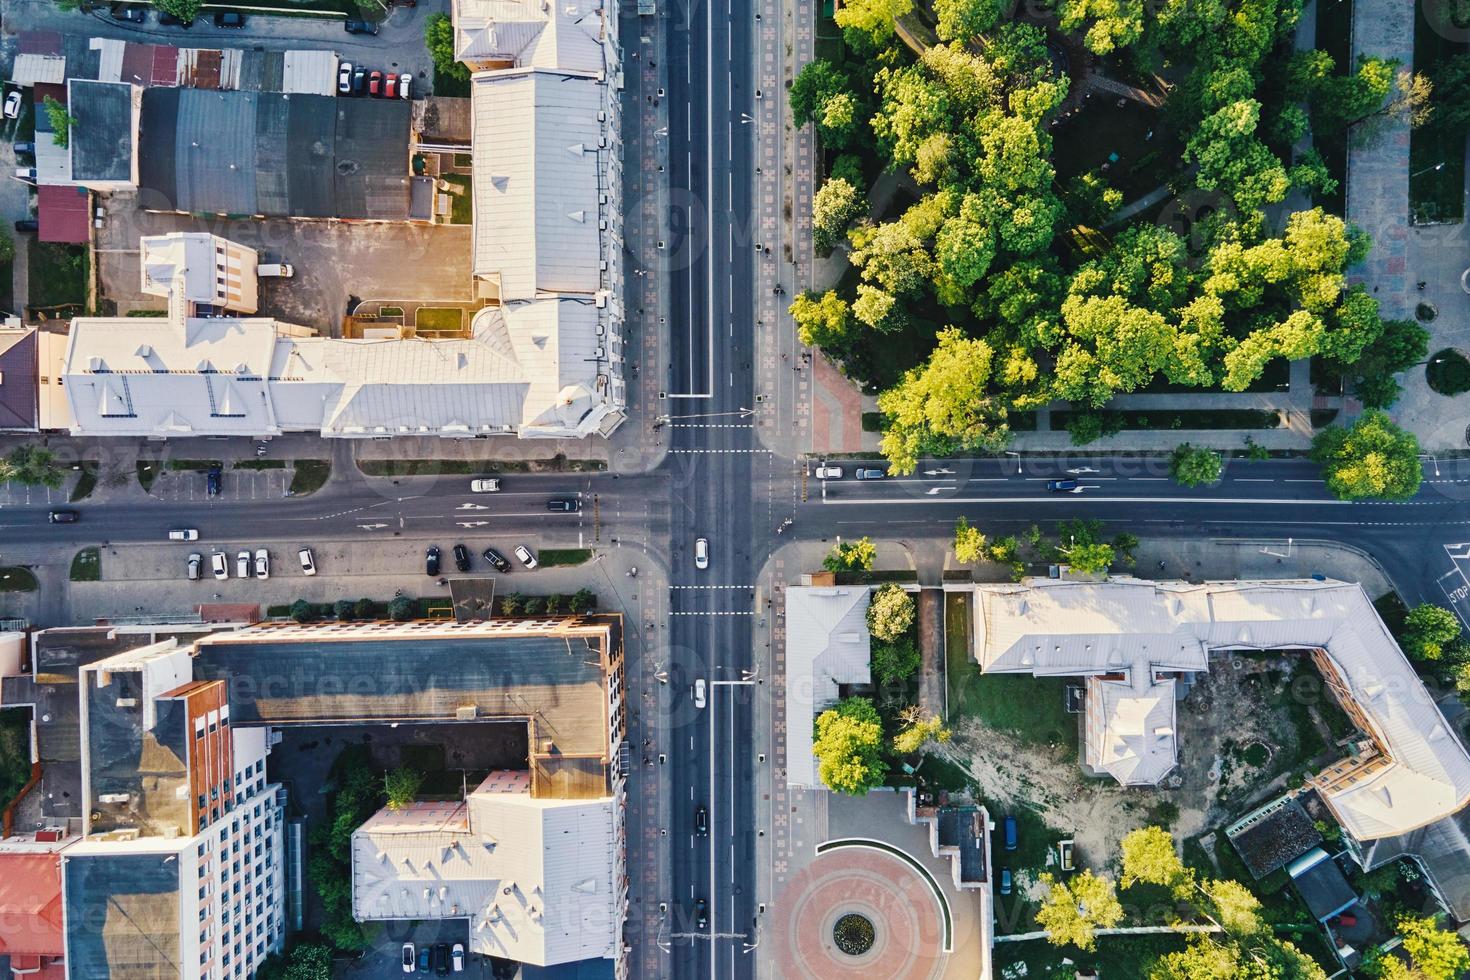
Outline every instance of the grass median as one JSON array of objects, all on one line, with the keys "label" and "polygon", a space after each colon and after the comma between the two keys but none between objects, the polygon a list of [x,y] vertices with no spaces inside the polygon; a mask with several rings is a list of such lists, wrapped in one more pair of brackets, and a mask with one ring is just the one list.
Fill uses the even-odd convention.
[{"label": "grass median", "polygon": [[94,546],[83,549],[77,552],[72,561],[70,571],[70,581],[75,582],[100,581],[100,549]]}]

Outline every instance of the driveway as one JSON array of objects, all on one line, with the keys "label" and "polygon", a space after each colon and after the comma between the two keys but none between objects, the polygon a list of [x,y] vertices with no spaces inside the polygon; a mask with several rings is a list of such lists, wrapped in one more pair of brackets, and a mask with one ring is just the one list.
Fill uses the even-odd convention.
[{"label": "driveway", "polygon": [[407,223],[362,223],[320,220],[202,218],[137,210],[137,195],[130,191],[106,196],[107,219],[98,233],[97,257],[102,298],[116,303],[119,316],[135,309],[164,309],[164,300],[140,293],[139,238],[176,231],[207,231],[258,250],[262,262],[283,261],[294,265],[294,279],[260,279],[259,314],[315,328],[327,335],[337,335],[350,299],[405,303],[468,304],[473,298],[471,280],[472,254],[471,228],[464,226],[430,226]]}]

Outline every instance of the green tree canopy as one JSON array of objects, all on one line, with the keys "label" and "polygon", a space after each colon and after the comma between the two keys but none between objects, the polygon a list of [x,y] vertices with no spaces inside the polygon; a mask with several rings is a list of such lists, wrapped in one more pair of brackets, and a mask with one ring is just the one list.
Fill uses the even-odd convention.
[{"label": "green tree canopy", "polygon": [[29,443],[15,447],[0,460],[0,482],[12,482],[30,485],[39,485],[54,489],[60,488],[65,483],[65,471],[57,464],[53,451],[37,444]]},{"label": "green tree canopy", "polygon": [[186,25],[191,24],[196,18],[203,5],[202,0],[155,0],[155,4],[160,10],[172,14]]},{"label": "green tree canopy", "polygon": [[965,564],[972,564],[986,559],[986,536],[976,527],[970,525],[967,519],[962,516],[956,522],[954,546],[956,560]]},{"label": "green tree canopy", "polygon": [[848,0],[837,9],[833,17],[837,24],[846,31],[860,33],[875,42],[881,42],[893,34],[895,20],[911,12],[913,8],[913,0]]},{"label": "green tree canopy", "polygon": [[257,980],[331,980],[333,950],[331,946],[319,943],[301,943],[290,948],[284,955],[274,954],[267,958],[255,974]]},{"label": "green tree canopy", "polygon": [[1041,883],[1050,890],[1035,917],[1038,924],[1048,932],[1048,941],[1057,946],[1073,945],[1088,952],[1096,947],[1095,932],[1096,928],[1111,928],[1122,920],[1124,913],[1111,880],[1094,875],[1090,869],[1085,869],[1066,881],[1059,881],[1047,872],[1041,876]]},{"label": "green tree canopy", "polygon": [[1174,480],[1183,486],[1194,487],[1217,481],[1221,477],[1222,463],[1219,452],[1202,447],[1194,447],[1185,442],[1176,448],[1170,457],[1170,473]]},{"label": "green tree canopy", "polygon": [[847,338],[852,320],[851,310],[846,302],[841,299],[835,290],[829,290],[821,295],[808,291],[798,295],[793,301],[789,310],[798,328],[799,339],[803,345],[830,348],[840,345]]},{"label": "green tree canopy", "polygon": [[942,744],[948,742],[952,733],[944,726],[940,716],[932,714],[927,715],[917,706],[909,706],[900,715],[902,727],[893,740],[894,750],[901,754],[911,754],[917,752],[929,743]]},{"label": "green tree canopy", "polygon": [[1186,868],[1176,852],[1172,835],[1161,827],[1147,826],[1132,831],[1125,836],[1121,843],[1123,869],[1120,884],[1124,890],[1139,882],[1176,889],[1182,886],[1188,889],[1192,884],[1192,875]]},{"label": "green tree canopy", "polygon": [[1381,411],[1371,410],[1363,413],[1350,428],[1331,427],[1323,430],[1313,439],[1312,458],[1322,465],[1328,489],[1340,499],[1377,498],[1395,500],[1408,499],[1416,494],[1422,481],[1422,469],[1417,441],[1413,435],[1400,429]]},{"label": "green tree canopy", "polygon": [[470,74],[468,68],[456,59],[453,25],[450,17],[443,13],[433,13],[425,21],[425,43],[434,65],[437,74],[457,80],[468,80]]},{"label": "green tree canopy", "polygon": [[866,212],[867,206],[864,194],[845,179],[834,177],[826,181],[813,197],[813,245],[821,252],[828,252],[843,238],[851,224]]},{"label": "green tree canopy", "polygon": [[913,638],[904,634],[891,640],[874,639],[870,646],[870,659],[871,673],[875,682],[882,685],[908,680],[921,666],[921,655]]},{"label": "green tree canopy", "polygon": [[1402,640],[1405,651],[1410,657],[1420,660],[1439,660],[1445,651],[1461,635],[1461,625],[1457,616],[1449,609],[1430,603],[1423,603],[1409,611],[1405,618],[1402,633]]},{"label": "green tree canopy", "polygon": [[1406,969],[1396,973],[1391,969],[1379,974],[1385,978],[1401,977],[1405,980],[1458,980],[1470,969],[1470,950],[1456,932],[1442,928],[1438,916],[1420,916],[1402,915],[1396,921],[1395,926],[1403,941],[1403,948],[1408,953],[1412,970]]},{"label": "green tree canopy", "polygon": [[69,115],[65,106],[53,97],[48,95],[43,98],[43,108],[47,114],[52,133],[52,140],[56,146],[64,148],[69,146],[69,134],[70,128],[75,122],[75,118]]},{"label": "green tree canopy", "polygon": [[941,40],[969,43],[994,26],[1006,8],[1005,0],[934,0],[933,7],[937,20],[937,33]]},{"label": "green tree canopy", "polygon": [[867,611],[867,623],[871,634],[881,640],[892,641],[909,631],[914,622],[915,608],[913,597],[899,585],[891,583],[877,587],[872,593]]},{"label": "green tree canopy", "polygon": [[388,808],[394,810],[405,809],[413,802],[424,779],[423,773],[406,766],[401,766],[386,773],[384,779],[385,794]]},{"label": "green tree canopy", "polygon": [[1141,37],[1144,29],[1145,3],[1141,0],[1061,0],[1058,10],[1063,30],[1072,31],[1086,24],[1085,44],[1089,50],[1098,55],[1110,55],[1115,49],[1131,45]]},{"label": "green tree canopy", "polygon": [[947,328],[939,333],[938,344],[926,365],[907,372],[898,386],[879,395],[879,408],[890,420],[880,446],[898,475],[913,472],[921,455],[943,455],[960,449],[997,449],[1005,445],[1009,436],[1003,401],[986,390],[992,367],[993,352],[986,341],[968,338],[958,328]]},{"label": "green tree canopy", "polygon": [[872,569],[876,556],[876,547],[867,536],[858,539],[837,542],[823,561],[824,568],[828,571],[867,571]]},{"label": "green tree canopy", "polygon": [[815,721],[813,752],[819,763],[818,773],[824,784],[832,790],[852,795],[865,795],[869,790],[881,785],[887,773],[887,766],[881,758],[882,727],[878,712],[869,699],[853,697],[843,700],[834,708],[823,712]]}]

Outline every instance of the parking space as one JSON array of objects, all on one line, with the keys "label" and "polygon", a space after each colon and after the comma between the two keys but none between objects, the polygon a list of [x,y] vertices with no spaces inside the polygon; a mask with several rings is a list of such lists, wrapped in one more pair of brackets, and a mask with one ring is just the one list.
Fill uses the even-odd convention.
[{"label": "parking space", "polygon": [[220,493],[211,498],[208,493],[206,470],[163,470],[155,478],[149,492],[151,496],[167,501],[192,502],[213,499],[221,502],[270,499],[284,497],[294,474],[294,469],[288,465],[282,468],[258,470],[229,468],[227,464],[222,471]]}]

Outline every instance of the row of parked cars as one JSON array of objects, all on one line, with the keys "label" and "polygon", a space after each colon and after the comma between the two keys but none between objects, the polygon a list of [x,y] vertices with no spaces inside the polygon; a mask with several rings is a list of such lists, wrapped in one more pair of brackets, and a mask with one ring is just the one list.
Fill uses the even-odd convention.
[{"label": "row of parked cars", "polygon": [[464,971],[465,951],[463,944],[455,943],[451,948],[448,944],[426,945],[417,948],[413,942],[405,942],[402,947],[402,973],[410,974],[416,972],[426,974],[432,972],[442,976]]},{"label": "row of parked cars", "polygon": [[[484,560],[502,574],[511,572],[512,566],[503,554],[493,547],[486,547],[482,553]],[[462,573],[472,571],[472,558],[470,550],[463,543],[454,545],[452,551],[453,559],[457,570]],[[428,547],[426,554],[426,574],[432,577],[440,574],[442,555],[440,548],[436,545]],[[517,559],[528,570],[535,569],[538,564],[536,557],[523,545],[518,545],[512,550]]]},{"label": "row of parked cars", "polygon": [[342,60],[338,70],[338,94],[342,95],[410,99],[412,77],[410,73],[385,72],[376,69],[370,70]]},{"label": "row of parked cars", "polygon": [[[248,550],[240,550],[236,556],[236,578],[250,578],[253,574],[256,579],[264,580],[270,577],[270,556],[267,548],[258,548],[253,554]],[[210,557],[211,571],[216,581],[229,579],[229,560],[227,554],[221,551],[214,551]],[[188,555],[186,570],[188,580],[195,581],[202,577],[203,555],[197,552]],[[317,572],[312,551],[308,546],[298,550],[298,559],[304,575],[314,576]]]},{"label": "row of parked cars", "polygon": [[[149,7],[134,5],[118,5],[111,8],[110,13],[116,21],[141,25],[146,23]],[[213,14],[214,26],[218,28],[243,29],[246,23],[246,16],[241,11],[219,10]],[[160,26],[173,26],[185,29],[192,27],[193,20],[183,20],[172,14],[165,11],[159,11],[157,21]]]}]

